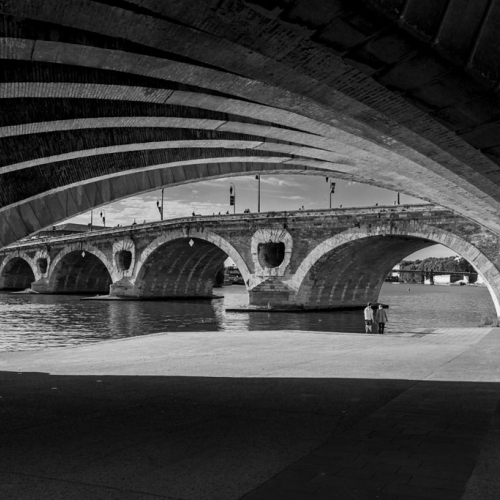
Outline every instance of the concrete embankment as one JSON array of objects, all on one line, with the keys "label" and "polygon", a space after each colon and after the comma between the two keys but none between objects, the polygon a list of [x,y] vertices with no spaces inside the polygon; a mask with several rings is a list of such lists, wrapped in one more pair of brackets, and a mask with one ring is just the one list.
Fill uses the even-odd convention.
[{"label": "concrete embankment", "polygon": [[490,465],[499,459],[492,422],[500,395],[500,329],[439,329],[384,336],[376,335],[296,332],[252,332],[168,333],[69,348],[29,352],[0,353],[0,424],[3,452],[0,456],[0,499],[138,499],[157,498],[191,500],[370,498],[461,498],[486,500],[500,497]]}]

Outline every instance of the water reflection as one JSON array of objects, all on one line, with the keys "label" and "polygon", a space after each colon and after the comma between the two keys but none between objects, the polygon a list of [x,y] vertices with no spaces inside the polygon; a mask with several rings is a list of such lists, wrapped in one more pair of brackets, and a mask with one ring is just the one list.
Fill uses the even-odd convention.
[{"label": "water reflection", "polygon": [[319,311],[321,312],[275,313],[253,313],[249,314],[249,331],[266,330],[277,330],[320,331],[362,332],[364,329],[361,315],[359,311],[339,311],[331,312]]},{"label": "water reflection", "polygon": [[[284,330],[364,332],[362,311],[294,313],[226,313],[224,308],[247,304],[247,294],[244,286],[233,286],[214,290],[223,298],[207,301],[83,301],[76,296],[36,295],[14,295],[0,292],[0,350],[22,350],[75,345],[107,339],[114,339],[161,332],[204,331],[227,331]],[[492,301],[486,288],[476,287],[455,287],[412,285],[409,290],[407,286],[386,284],[382,289],[380,300],[390,305],[389,314],[388,333],[396,331],[407,331],[417,327],[476,327],[487,316],[493,319],[496,315]]]}]

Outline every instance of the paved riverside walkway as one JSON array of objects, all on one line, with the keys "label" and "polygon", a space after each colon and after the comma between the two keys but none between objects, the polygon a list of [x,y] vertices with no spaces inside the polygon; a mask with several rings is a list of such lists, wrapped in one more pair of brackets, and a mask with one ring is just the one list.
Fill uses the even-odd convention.
[{"label": "paved riverside walkway", "polygon": [[241,332],[167,333],[68,348],[29,352],[0,353],[0,499],[87,499],[254,500],[435,499],[491,500],[500,498],[500,428],[497,409],[500,397],[500,329],[426,329],[400,334],[377,335],[299,332]]}]

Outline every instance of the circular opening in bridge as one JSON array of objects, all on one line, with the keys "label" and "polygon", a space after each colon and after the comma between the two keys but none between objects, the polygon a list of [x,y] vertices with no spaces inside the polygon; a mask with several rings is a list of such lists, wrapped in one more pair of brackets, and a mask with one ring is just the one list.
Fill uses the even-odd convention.
[{"label": "circular opening in bridge", "polygon": [[41,274],[45,274],[47,272],[48,262],[46,258],[39,258],[36,263],[38,269]]},{"label": "circular opening in bridge", "polygon": [[125,271],[129,269],[131,265],[132,259],[132,254],[130,251],[126,250],[122,250],[118,252],[117,252],[115,256],[117,268],[121,271]]},{"label": "circular opening in bridge", "polygon": [[258,256],[261,266],[269,268],[274,268],[279,266],[283,262],[285,254],[285,244],[282,242],[277,243],[275,242],[270,242],[266,243],[260,243],[258,246]]}]

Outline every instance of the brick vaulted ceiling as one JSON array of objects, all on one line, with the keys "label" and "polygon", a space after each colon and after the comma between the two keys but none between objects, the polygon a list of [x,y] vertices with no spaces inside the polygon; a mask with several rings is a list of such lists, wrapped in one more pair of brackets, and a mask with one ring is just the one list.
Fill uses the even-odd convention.
[{"label": "brick vaulted ceiling", "polygon": [[4,0],[0,0],[0,247],[38,229],[95,207],[136,193],[197,180],[258,172],[326,174],[396,190],[450,207],[500,233],[500,0]]}]

